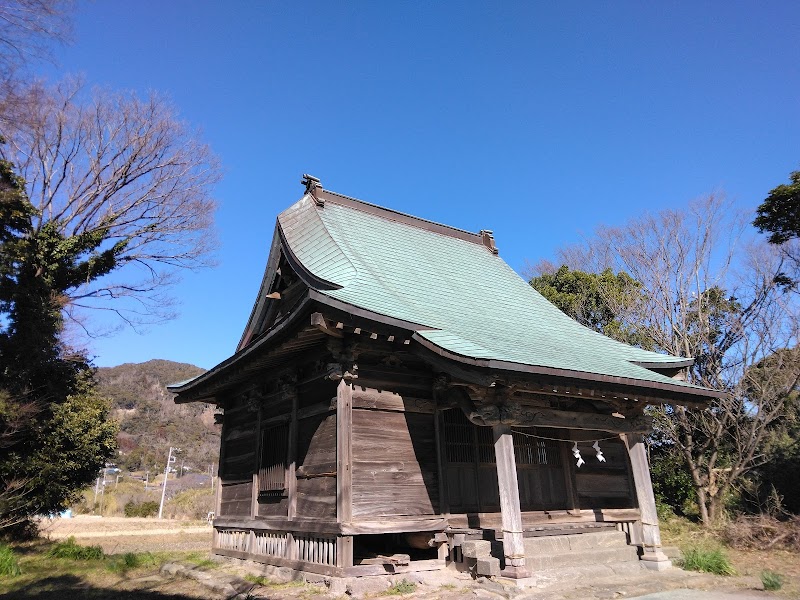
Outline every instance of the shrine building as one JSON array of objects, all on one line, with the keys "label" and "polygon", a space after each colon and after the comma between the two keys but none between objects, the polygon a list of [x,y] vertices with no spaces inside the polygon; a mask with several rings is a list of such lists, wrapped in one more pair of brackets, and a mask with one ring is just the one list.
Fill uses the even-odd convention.
[{"label": "shrine building", "polygon": [[658,521],[643,437],[651,428],[646,405],[706,406],[719,392],[688,384],[682,375],[693,360],[651,352],[612,340],[575,322],[546,300],[502,260],[491,231],[473,233],[390,210],[324,189],[316,178],[305,176],[303,198],[279,214],[261,286],[235,354],[204,374],[171,387],[177,402],[209,402],[218,406],[222,430],[213,553],[329,577],[350,577],[451,568],[472,570],[475,574],[520,578],[568,564],[592,547],[596,561],[665,568],[670,563],[661,551]]}]

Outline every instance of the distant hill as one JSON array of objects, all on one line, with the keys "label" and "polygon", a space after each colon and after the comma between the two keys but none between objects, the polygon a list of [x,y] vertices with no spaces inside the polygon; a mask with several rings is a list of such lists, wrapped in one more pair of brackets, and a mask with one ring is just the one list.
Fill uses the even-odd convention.
[{"label": "distant hill", "polygon": [[188,379],[203,373],[204,369],[188,364],[156,359],[141,363],[128,363],[113,367],[99,367],[96,378],[100,393],[111,400],[111,416],[120,422],[119,446],[121,454],[117,462],[120,467],[132,470],[164,471],[169,446],[180,447],[182,451],[174,467],[187,466],[194,472],[207,472],[210,464],[218,461],[220,427],[214,424],[214,406],[198,403],[175,405],[173,395],[166,390],[166,385]]}]

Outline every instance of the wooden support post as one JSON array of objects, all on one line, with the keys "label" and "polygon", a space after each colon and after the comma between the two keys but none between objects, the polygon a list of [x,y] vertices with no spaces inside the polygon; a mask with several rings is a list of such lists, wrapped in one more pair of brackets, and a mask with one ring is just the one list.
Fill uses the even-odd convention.
[{"label": "wooden support post", "polygon": [[352,385],[342,379],[337,388],[337,418],[336,425],[337,447],[337,523],[350,523],[352,519],[352,394]]},{"label": "wooden support post", "polygon": [[571,433],[568,429],[565,434],[565,441],[559,442],[559,446],[566,491],[567,501],[570,506],[569,511],[575,514],[580,514],[580,504],[574,467],[574,460],[569,449],[569,441],[571,438]]},{"label": "wooden support post", "polygon": [[636,494],[641,516],[643,554],[641,559],[647,567],[658,570],[662,570],[671,567],[671,562],[661,550],[661,540],[654,495],[645,446],[641,434],[622,434],[622,438],[628,450]]},{"label": "wooden support post", "polygon": [[251,505],[250,516],[254,518],[258,516],[259,510],[259,504],[258,500],[259,494],[259,471],[261,467],[261,456],[263,451],[262,444],[261,417],[261,408],[260,405],[256,413],[255,426],[255,470],[252,475],[251,500]]},{"label": "wooden support post", "polygon": [[299,405],[299,396],[295,387],[293,388],[291,397],[292,405],[291,420],[289,424],[288,437],[287,462],[286,477],[285,483],[287,498],[287,516],[290,521],[296,518],[297,497],[297,479],[296,474],[297,464],[298,411]]},{"label": "wooden support post", "polygon": [[[352,399],[353,391],[350,383],[342,379],[337,388],[336,442],[337,446],[337,523],[348,524],[352,521]],[[353,536],[338,536],[337,541],[337,567],[353,567]]]},{"label": "wooden support post", "polygon": [[353,557],[353,536],[338,536],[336,539],[336,566],[341,568],[352,567],[354,562]]},{"label": "wooden support post", "polygon": [[442,417],[442,410],[436,409],[433,416],[434,420],[435,444],[436,444],[437,462],[439,493],[439,514],[449,514],[449,499],[447,485],[447,477],[445,461],[445,442],[442,435],[442,429],[441,425]]},{"label": "wooden support post", "polygon": [[503,575],[514,578],[521,578],[529,576],[525,564],[525,554],[517,474],[512,432],[509,425],[500,424],[493,426],[494,445],[495,449],[501,510],[503,541],[503,548],[505,559],[505,568],[502,572]]}]

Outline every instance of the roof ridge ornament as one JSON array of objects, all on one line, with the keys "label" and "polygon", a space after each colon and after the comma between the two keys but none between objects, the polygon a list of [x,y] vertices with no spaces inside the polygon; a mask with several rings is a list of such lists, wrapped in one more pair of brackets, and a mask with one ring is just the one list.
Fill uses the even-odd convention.
[{"label": "roof ridge ornament", "polygon": [[492,230],[484,229],[479,232],[482,242],[492,253],[492,254],[497,255],[499,252],[498,248],[496,247]]},{"label": "roof ridge ornament", "polygon": [[317,206],[324,208],[325,200],[317,196],[316,191],[322,189],[321,181],[320,179],[309,174],[303,174],[301,181],[301,184],[305,186],[305,193],[312,196]]}]

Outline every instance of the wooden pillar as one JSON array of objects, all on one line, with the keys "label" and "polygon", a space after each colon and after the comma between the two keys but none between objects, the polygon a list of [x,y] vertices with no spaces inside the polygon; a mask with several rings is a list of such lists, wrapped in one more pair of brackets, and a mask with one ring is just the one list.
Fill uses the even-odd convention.
[{"label": "wooden pillar", "polygon": [[577,515],[581,512],[575,472],[573,458],[569,448],[569,442],[572,436],[570,431],[566,430],[564,434],[565,441],[559,443],[559,448],[562,465],[562,472],[564,477],[567,500],[569,506],[568,513]]},{"label": "wooden pillar", "polygon": [[297,498],[297,479],[296,475],[298,426],[298,420],[299,396],[296,387],[292,386],[289,392],[291,396],[292,409],[288,432],[287,464],[285,484],[287,497],[287,519],[294,520],[296,516]]},{"label": "wooden pillar", "polygon": [[442,411],[438,408],[434,413],[434,425],[438,475],[439,497],[439,514],[449,514],[449,498],[447,484],[447,477],[445,459],[445,441],[442,435],[442,429],[441,425],[442,419]]},{"label": "wooden pillar", "polygon": [[[337,522],[344,524],[352,522],[352,384],[342,379],[337,388],[336,442],[337,446]],[[353,566],[353,536],[338,536],[337,541],[337,566],[345,568]]]},{"label": "wooden pillar", "polygon": [[503,541],[503,548],[505,559],[505,568],[502,572],[503,575],[514,578],[528,577],[528,573],[525,564],[525,554],[517,474],[512,433],[509,425],[498,424],[493,426],[493,432],[501,510]]},{"label": "wooden pillar", "polygon": [[621,434],[627,448],[641,517],[642,537],[642,546],[643,552],[641,559],[647,567],[658,570],[662,570],[671,567],[671,562],[661,550],[661,541],[656,506],[645,446],[641,434]]},{"label": "wooden pillar", "polygon": [[252,519],[258,516],[259,508],[259,471],[261,466],[262,454],[263,450],[262,445],[261,415],[262,411],[260,406],[256,409],[255,422],[255,469],[252,475],[251,500],[251,506],[250,515]]}]

